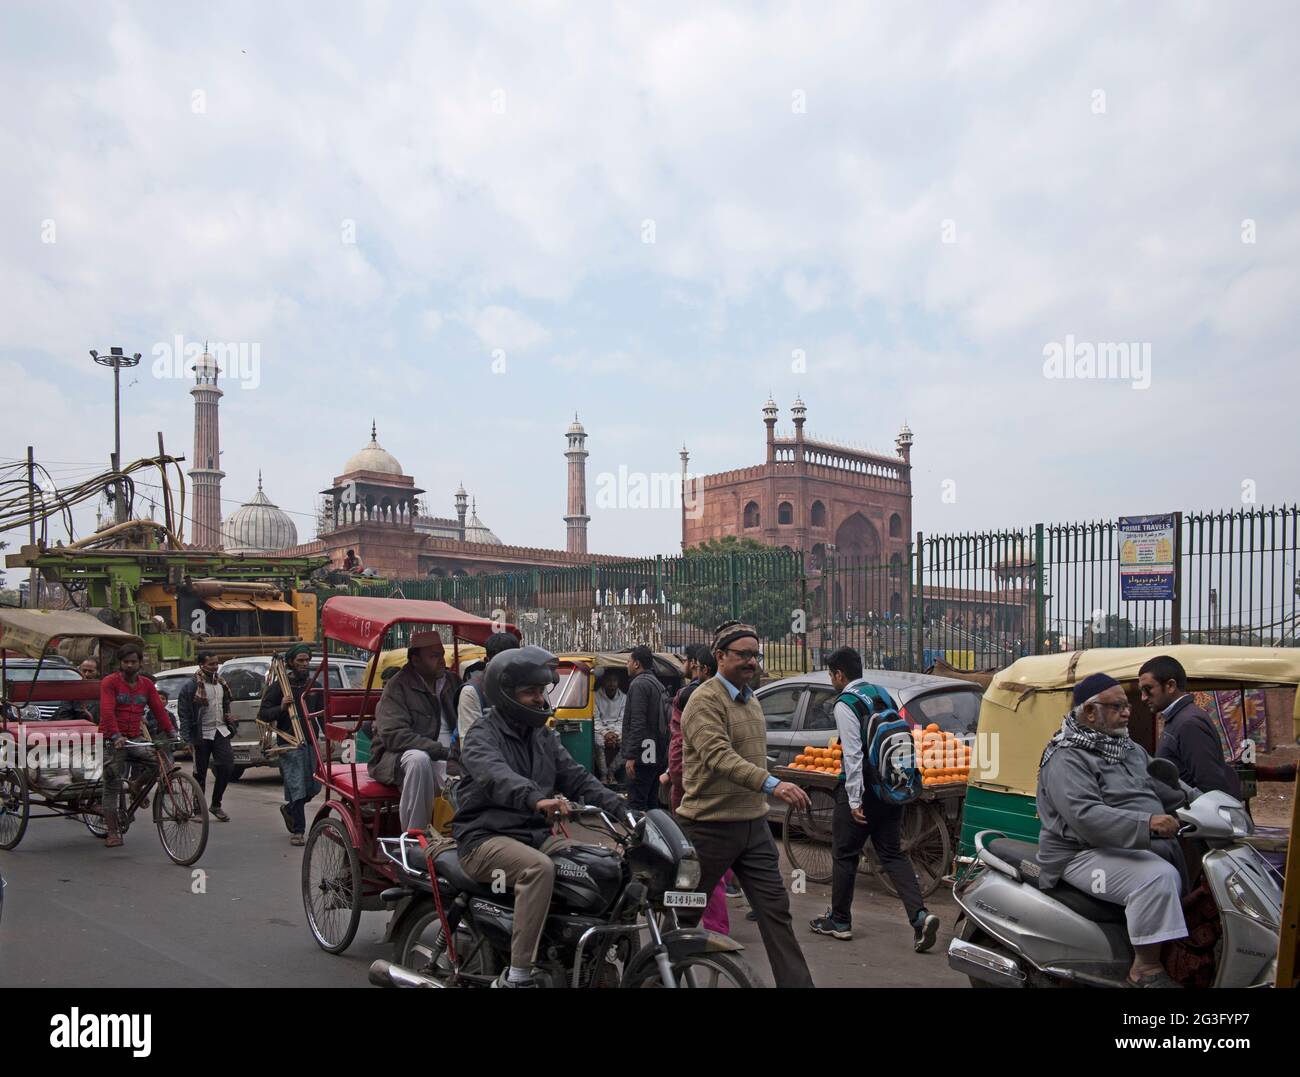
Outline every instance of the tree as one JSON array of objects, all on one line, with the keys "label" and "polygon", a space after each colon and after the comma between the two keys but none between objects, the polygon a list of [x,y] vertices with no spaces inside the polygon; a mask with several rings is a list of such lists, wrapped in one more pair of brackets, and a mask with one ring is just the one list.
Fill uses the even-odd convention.
[{"label": "tree", "polygon": [[709,633],[721,622],[734,618],[755,626],[762,639],[782,639],[793,631],[806,631],[806,617],[800,606],[800,556],[764,545],[752,539],[729,536],[694,546],[672,565],[665,589],[667,600],[679,606],[682,620]]}]

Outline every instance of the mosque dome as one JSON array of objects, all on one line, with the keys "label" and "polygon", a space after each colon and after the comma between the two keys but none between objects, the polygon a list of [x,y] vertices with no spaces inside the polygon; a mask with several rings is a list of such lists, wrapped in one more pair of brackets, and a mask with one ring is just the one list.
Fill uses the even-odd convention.
[{"label": "mosque dome", "polygon": [[347,461],[341,474],[349,474],[356,471],[366,471],[394,475],[403,475],[402,467],[397,459],[385,450],[377,443],[375,426],[372,421],[372,434],[370,442]]},{"label": "mosque dome", "polygon": [[253,498],[244,504],[227,518],[222,527],[222,544],[225,551],[233,553],[268,553],[282,550],[298,545],[296,526],[290,516],[269,500],[263,492],[261,476],[259,472],[258,488]]}]

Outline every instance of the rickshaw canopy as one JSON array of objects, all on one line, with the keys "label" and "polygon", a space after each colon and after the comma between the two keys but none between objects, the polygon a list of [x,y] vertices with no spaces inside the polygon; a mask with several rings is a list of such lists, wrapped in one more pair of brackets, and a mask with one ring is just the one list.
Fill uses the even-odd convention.
[{"label": "rickshaw canopy", "polygon": [[13,650],[35,659],[41,659],[54,639],[91,638],[116,647],[129,643],[144,644],[140,637],[110,626],[90,614],[78,611],[31,609],[0,609],[0,649]]},{"label": "rickshaw canopy", "polygon": [[417,600],[355,596],[334,596],[326,600],[322,610],[322,633],[326,638],[371,652],[379,648],[393,624],[410,623],[450,626],[457,637],[476,644],[484,644],[495,631],[506,631],[522,639],[516,626],[469,614],[441,601]]},{"label": "rickshaw canopy", "polygon": [[[561,663],[581,662],[587,664],[593,671],[613,667],[621,669],[625,667],[630,653],[628,650],[620,652],[587,652],[556,654]],[[670,652],[654,652],[656,675],[684,677],[685,669],[680,657]]]}]

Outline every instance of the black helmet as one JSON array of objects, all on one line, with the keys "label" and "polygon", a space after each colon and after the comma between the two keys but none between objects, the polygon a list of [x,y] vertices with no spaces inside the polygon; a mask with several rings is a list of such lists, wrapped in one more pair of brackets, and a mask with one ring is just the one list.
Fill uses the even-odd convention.
[{"label": "black helmet", "polygon": [[514,697],[518,689],[531,686],[549,686],[558,682],[557,659],[553,654],[538,646],[527,646],[518,649],[506,650],[492,658],[484,675],[482,689],[490,706],[507,719],[519,724],[534,728],[542,727],[554,712],[548,701],[542,709],[527,708]]}]

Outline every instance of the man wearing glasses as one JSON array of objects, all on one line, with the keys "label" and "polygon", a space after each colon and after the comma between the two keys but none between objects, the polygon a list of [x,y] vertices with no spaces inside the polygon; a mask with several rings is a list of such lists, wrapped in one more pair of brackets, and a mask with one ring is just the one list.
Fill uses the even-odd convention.
[{"label": "man wearing glasses", "polygon": [[[755,914],[777,987],[813,987],[811,975],[793,930],[788,897],[780,868],[777,847],[767,823],[769,794],[805,810],[811,805],[806,792],[767,773],[766,721],[751,686],[761,653],[755,628],[732,620],[717,628],[712,648],[718,663],[718,674],[702,682],[690,697],[681,719],[683,796],[677,812],[683,830],[695,848],[701,867],[700,891],[711,893],[728,868],[733,870]],[[694,924],[701,911],[693,909],[683,920]]]},{"label": "man wearing glasses", "polygon": [[1162,943],[1188,935],[1180,900],[1184,882],[1184,865],[1176,839],[1179,822],[1167,812],[1181,801],[1181,793],[1154,780],[1146,773],[1150,756],[1127,734],[1131,708],[1122,686],[1107,674],[1095,673],[1078,683],[1073,690],[1073,707],[1044,751],[1038,777],[1037,806],[1041,827],[1037,860],[1041,869],[1039,887],[1046,890],[1062,880],[1079,890],[1124,907],[1128,933],[1136,955],[1127,980],[1134,987],[1178,987],[1159,962]]}]

